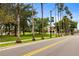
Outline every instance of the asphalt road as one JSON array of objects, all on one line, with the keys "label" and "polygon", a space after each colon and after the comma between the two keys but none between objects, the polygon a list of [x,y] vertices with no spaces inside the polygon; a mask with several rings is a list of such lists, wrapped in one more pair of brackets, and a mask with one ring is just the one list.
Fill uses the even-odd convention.
[{"label": "asphalt road", "polygon": [[72,35],[58,38],[54,38],[47,40],[43,40],[29,43],[21,44],[19,44],[15,46],[9,47],[4,49],[0,49],[0,56],[79,56],[79,34],[75,34],[77,35],[70,36]]}]

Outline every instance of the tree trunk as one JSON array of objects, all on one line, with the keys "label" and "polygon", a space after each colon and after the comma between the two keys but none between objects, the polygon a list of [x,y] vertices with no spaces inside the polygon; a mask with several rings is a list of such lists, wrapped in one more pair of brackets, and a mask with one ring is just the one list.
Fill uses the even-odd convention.
[{"label": "tree trunk", "polygon": [[[62,28],[61,23],[60,24],[60,36],[62,36],[62,30],[61,32]],[[60,11],[60,21],[62,16],[62,11]]]},{"label": "tree trunk", "polygon": [[[58,23],[58,31],[59,29],[58,33],[58,37],[60,34],[60,24]],[[58,11],[58,20],[59,22],[59,9]]]},{"label": "tree trunk", "polygon": [[74,35],[74,29],[71,29],[71,35]]},{"label": "tree trunk", "polygon": [[18,2],[17,5],[17,38],[16,43],[21,43],[22,41],[20,39],[20,14],[19,16],[20,12],[20,7]]},{"label": "tree trunk", "polygon": [[56,36],[57,38],[57,23],[56,25],[57,19],[57,9],[55,4],[55,24]]},{"label": "tree trunk", "polygon": [[44,24],[43,17],[43,3],[41,3],[41,11],[42,17],[41,15],[42,21],[42,39],[44,39],[44,33],[43,28]]},{"label": "tree trunk", "polygon": [[5,27],[5,34],[6,36],[7,29],[7,25],[5,25],[6,29]]},{"label": "tree trunk", "polygon": [[17,36],[17,25],[15,25],[15,29],[14,30],[15,36]]},{"label": "tree trunk", "polygon": [[34,13],[33,4],[32,2],[32,41],[35,41],[35,37],[34,28],[34,19],[33,18],[34,14],[33,11]]},{"label": "tree trunk", "polygon": [[24,25],[23,28],[23,35],[25,35]]},{"label": "tree trunk", "polygon": [[8,35],[10,35],[10,22],[9,25],[9,30]]},{"label": "tree trunk", "polygon": [[2,37],[3,33],[3,23],[1,26],[1,33],[0,33]]},{"label": "tree trunk", "polygon": [[39,27],[39,34],[41,34],[41,30],[40,32],[41,29]]}]

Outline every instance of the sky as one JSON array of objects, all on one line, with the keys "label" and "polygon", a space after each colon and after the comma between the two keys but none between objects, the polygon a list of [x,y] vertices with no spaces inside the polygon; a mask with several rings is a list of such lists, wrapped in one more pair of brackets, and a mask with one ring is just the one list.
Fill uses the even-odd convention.
[{"label": "sky", "polygon": [[[79,3],[65,3],[65,6],[68,6],[70,11],[71,11],[72,15],[73,15],[73,19],[71,20],[74,20],[78,22],[78,26],[77,26],[79,30]],[[52,16],[55,16],[55,3],[45,3],[43,4],[44,12],[44,17],[49,17],[50,16],[49,13],[51,9],[52,11]],[[41,17],[41,8],[40,3],[35,3],[34,5],[34,9],[38,12],[35,17]]]}]

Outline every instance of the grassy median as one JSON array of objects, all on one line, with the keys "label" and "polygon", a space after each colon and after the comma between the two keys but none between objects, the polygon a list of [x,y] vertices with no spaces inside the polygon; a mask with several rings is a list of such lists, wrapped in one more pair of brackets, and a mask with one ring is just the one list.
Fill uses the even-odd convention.
[{"label": "grassy median", "polygon": [[[15,41],[14,42],[10,43],[0,44],[0,47],[3,47],[15,45],[17,44],[15,43],[16,41],[17,37],[15,36],[11,36],[13,35],[9,36],[0,36],[0,42],[6,42]],[[21,37],[22,43],[34,42],[32,40],[32,34],[28,34],[23,36],[22,34],[21,36],[20,39]],[[36,41],[42,40],[41,37],[41,35],[39,34],[35,34],[35,37]],[[44,38],[47,39],[51,38],[50,37],[50,34],[44,34]],[[52,34],[52,38],[57,36],[56,35],[56,34]]]}]

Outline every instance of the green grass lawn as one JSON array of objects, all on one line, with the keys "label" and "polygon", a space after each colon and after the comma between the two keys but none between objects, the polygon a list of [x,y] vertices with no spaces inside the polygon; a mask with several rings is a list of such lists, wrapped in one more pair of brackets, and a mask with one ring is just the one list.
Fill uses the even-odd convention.
[{"label": "green grass lawn", "polygon": [[[12,41],[16,41],[17,37],[13,36],[0,36],[0,42],[5,42]],[[32,39],[32,34],[28,34],[23,36],[22,34],[20,38],[22,39],[20,40],[25,40],[21,42],[23,43],[32,42],[33,42]],[[7,43],[5,44],[0,44],[0,47],[4,47],[9,46],[16,45],[16,43]],[[41,35],[36,33],[35,36],[36,41],[42,40],[41,37]],[[44,34],[44,38],[47,39],[51,38],[50,37],[50,34]],[[52,34],[52,37],[56,37],[56,34]]]},{"label": "green grass lawn", "polygon": [[[0,36],[0,42],[5,42],[10,41],[14,41],[18,38],[15,36],[11,36],[13,35],[9,36],[5,35],[7,36]],[[28,34],[26,35],[23,36],[22,34],[20,38],[22,39],[20,40],[26,40],[26,41],[30,39],[32,39],[32,34]],[[39,34],[35,34],[35,38],[41,38],[41,35]],[[44,34],[45,39],[46,38],[49,38],[50,37],[49,34]],[[56,37],[55,33],[54,36],[52,33],[52,37]]]},{"label": "green grass lawn", "polygon": [[8,43],[4,44],[0,44],[0,47],[6,47],[16,45],[16,43]]}]

